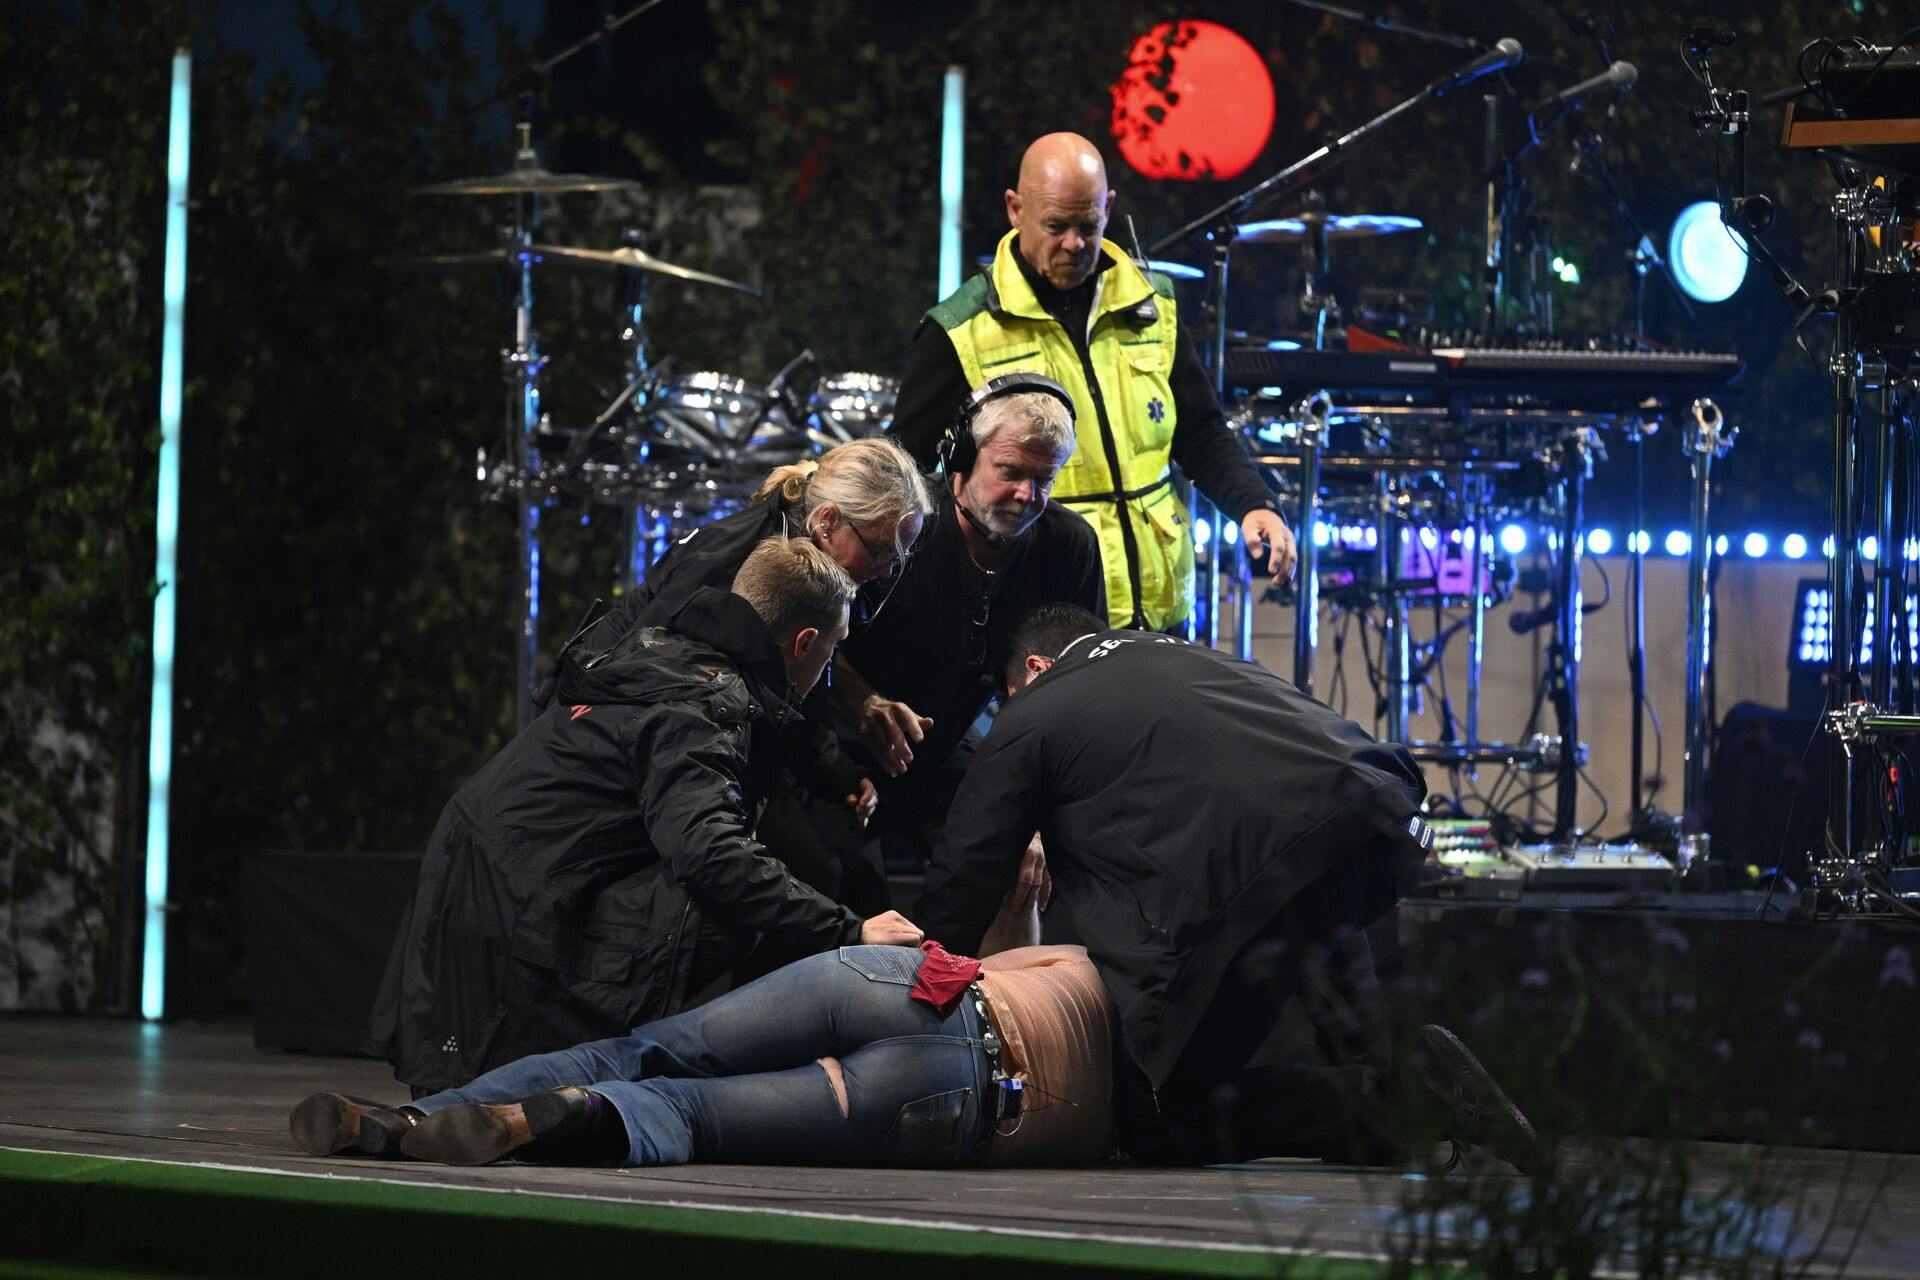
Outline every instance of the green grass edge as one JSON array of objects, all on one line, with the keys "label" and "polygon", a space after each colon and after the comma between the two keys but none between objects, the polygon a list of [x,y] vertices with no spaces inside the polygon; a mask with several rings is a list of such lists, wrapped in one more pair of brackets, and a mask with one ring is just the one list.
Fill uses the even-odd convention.
[{"label": "green grass edge", "polygon": [[346,1167],[340,1179],[71,1154],[0,1150],[0,1202],[7,1205],[8,1230],[0,1234],[0,1264],[38,1260],[106,1275],[186,1273],[211,1276],[288,1276],[492,1274],[527,1266],[536,1274],[639,1262],[655,1275],[674,1267],[699,1275],[763,1273],[844,1278],[852,1267],[881,1258],[913,1266],[916,1280],[1004,1277],[1012,1265],[1020,1276],[1116,1276],[1275,1277],[1352,1280],[1383,1275],[1384,1264],[1309,1256],[1063,1239],[795,1216],[576,1199],[530,1191],[500,1192],[362,1180]]}]

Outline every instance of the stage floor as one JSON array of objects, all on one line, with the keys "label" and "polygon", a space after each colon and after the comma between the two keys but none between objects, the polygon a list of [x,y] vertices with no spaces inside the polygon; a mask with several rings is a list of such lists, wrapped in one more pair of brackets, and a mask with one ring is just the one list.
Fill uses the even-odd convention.
[{"label": "stage floor", "polygon": [[[0,1020],[0,1202],[21,1203],[6,1189],[38,1177],[43,1205],[57,1206],[92,1177],[170,1181],[174,1208],[121,1209],[120,1230],[144,1231],[142,1214],[191,1215],[190,1196],[319,1202],[319,1186],[404,1209],[417,1189],[437,1193],[423,1208],[458,1214],[460,1201],[539,1212],[539,1202],[627,1207],[629,1226],[645,1208],[672,1212],[657,1225],[670,1232],[785,1240],[781,1248],[850,1247],[971,1259],[971,1265],[1015,1258],[1052,1270],[1247,1275],[1292,1271],[1282,1259],[1322,1259],[1314,1274],[1365,1273],[1387,1258],[1408,1175],[1287,1160],[1194,1170],[912,1171],[701,1166],[649,1171],[570,1170],[506,1165],[479,1169],[308,1157],[287,1138],[286,1112],[300,1097],[323,1088],[382,1098],[395,1095],[384,1063],[261,1052],[243,1026],[149,1026],[110,1020],[14,1017]],[[1773,1248],[1824,1273],[1920,1275],[1920,1157],[1810,1151],[1790,1153],[1805,1168],[1809,1207],[1804,1232],[1774,1230]],[[1735,1149],[1709,1144],[1699,1149],[1702,1201],[1737,1158]],[[303,1235],[285,1242],[287,1274],[304,1273],[328,1245]],[[19,1268],[17,1217],[0,1239],[0,1275],[38,1274]],[[100,1264],[88,1243],[67,1261]],[[1818,1236],[1834,1207],[1840,1229]],[[76,1219],[75,1230],[95,1232],[99,1224]],[[1526,1194],[1524,1180],[1509,1176],[1515,1195]],[[45,1239],[25,1256],[47,1258]]]}]

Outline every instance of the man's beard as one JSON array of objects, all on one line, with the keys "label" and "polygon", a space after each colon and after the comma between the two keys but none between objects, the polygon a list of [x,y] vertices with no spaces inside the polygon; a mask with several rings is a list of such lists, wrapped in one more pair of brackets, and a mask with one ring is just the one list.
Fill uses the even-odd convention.
[{"label": "man's beard", "polygon": [[983,531],[999,539],[1010,539],[1024,533],[1038,516],[1039,510],[1025,506],[1005,507],[992,507],[968,503],[967,514],[977,525],[984,526]]}]

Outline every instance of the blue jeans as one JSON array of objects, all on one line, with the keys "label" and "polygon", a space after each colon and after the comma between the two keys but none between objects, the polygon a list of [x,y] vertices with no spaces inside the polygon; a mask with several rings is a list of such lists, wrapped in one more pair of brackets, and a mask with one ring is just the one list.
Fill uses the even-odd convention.
[{"label": "blue jeans", "polygon": [[[971,1000],[963,1000],[948,1017],[907,996],[924,958],[916,948],[857,945],[804,958],[700,1007],[635,1029],[627,1035],[524,1058],[490,1071],[461,1088],[441,1092],[409,1104],[428,1114],[455,1104],[512,1102],[567,1085],[585,1086],[615,1107],[627,1127],[631,1167],[703,1162],[940,1167],[968,1161],[987,1133],[990,1067]],[[840,1059],[849,1104],[844,1115],[819,1058]]]}]

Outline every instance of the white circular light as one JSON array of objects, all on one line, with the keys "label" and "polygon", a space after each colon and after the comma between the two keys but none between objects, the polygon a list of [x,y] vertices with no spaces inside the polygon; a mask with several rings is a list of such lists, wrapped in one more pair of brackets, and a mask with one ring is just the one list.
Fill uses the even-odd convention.
[{"label": "white circular light", "polygon": [[1674,530],[1667,534],[1664,541],[1664,547],[1668,554],[1676,556],[1681,556],[1689,554],[1691,549],[1691,537],[1686,531]]},{"label": "white circular light", "polygon": [[1586,548],[1590,554],[1605,555],[1611,552],[1613,545],[1613,538],[1610,532],[1605,529],[1595,528],[1586,535]]},{"label": "white circular light", "polygon": [[1699,201],[1684,208],[1676,219],[1670,232],[1668,257],[1676,281],[1687,294],[1701,302],[1713,303],[1727,300],[1738,290],[1747,273],[1748,259],[1744,244],[1722,223],[1719,206],[1713,201]]},{"label": "white circular light", "polygon": [[1742,543],[1742,549],[1747,556],[1754,558],[1765,557],[1769,548],[1769,541],[1765,534],[1754,532],[1746,535]]},{"label": "white circular light", "polygon": [[1528,538],[1525,529],[1516,524],[1507,524],[1500,529],[1499,540],[1501,548],[1510,555],[1520,554],[1526,549]]},{"label": "white circular light", "polygon": [[1787,535],[1783,540],[1781,546],[1782,553],[1788,558],[1796,560],[1804,557],[1808,549],[1806,538],[1796,533]]}]

